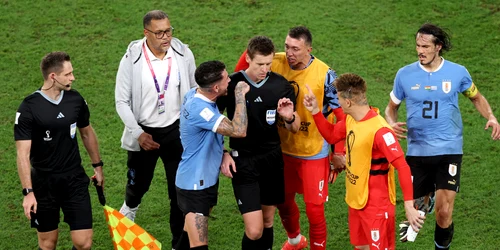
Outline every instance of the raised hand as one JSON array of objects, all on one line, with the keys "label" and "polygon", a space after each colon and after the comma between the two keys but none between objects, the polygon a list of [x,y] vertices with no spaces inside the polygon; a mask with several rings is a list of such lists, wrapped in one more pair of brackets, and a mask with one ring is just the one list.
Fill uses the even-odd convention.
[{"label": "raised hand", "polygon": [[249,92],[250,88],[250,87],[247,83],[243,81],[239,81],[236,86],[235,89],[235,96],[237,97],[241,97],[242,94],[244,98],[244,96],[245,94]]},{"label": "raised hand", "polygon": [[318,104],[316,98],[314,94],[311,90],[309,86],[306,83],[306,87],[308,91],[306,94],[305,94],[303,103],[307,110],[311,112],[314,115],[320,111],[318,107]]},{"label": "raised hand", "polygon": [[286,98],[281,98],[278,102],[277,112],[285,121],[289,121],[293,119],[294,107],[293,103],[290,99]]}]

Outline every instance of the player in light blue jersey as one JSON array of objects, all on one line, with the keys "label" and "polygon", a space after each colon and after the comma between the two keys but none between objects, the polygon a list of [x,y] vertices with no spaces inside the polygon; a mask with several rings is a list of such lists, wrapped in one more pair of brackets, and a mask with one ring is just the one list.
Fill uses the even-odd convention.
[{"label": "player in light blue jersey", "polygon": [[[399,138],[407,138],[408,143],[407,160],[413,174],[414,199],[423,197],[435,191],[435,197],[436,221],[434,239],[436,249],[449,249],[454,234],[452,216],[456,194],[459,190],[460,180],[460,173],[463,151],[462,119],[458,104],[459,93],[470,99],[481,115],[488,120],[484,129],[492,128],[491,136],[494,141],[500,139],[500,127],[488,103],[475,86],[469,73],[465,67],[446,60],[441,56],[444,51],[448,51],[452,47],[447,33],[437,26],[427,23],[420,27],[416,35],[416,49],[419,60],[400,69],[396,75],[393,89],[390,95],[390,100],[385,112],[387,122],[391,125]],[[406,100],[407,114],[407,122],[397,122],[397,112],[402,100]],[[401,240],[406,241],[404,231]],[[424,206],[421,210],[428,210]]]},{"label": "player in light blue jersey", "polygon": [[176,185],[179,207],[185,216],[185,230],[175,249],[208,249],[208,219],[210,208],[217,203],[218,179],[220,170],[225,176],[232,177],[229,167],[236,173],[235,163],[224,148],[223,136],[238,137],[245,137],[248,122],[245,99],[245,95],[249,90],[249,86],[244,82],[239,82],[235,88],[235,97],[236,107],[232,122],[220,113],[215,101],[219,97],[227,94],[227,90],[230,79],[223,63],[219,61],[208,61],[200,65],[195,72],[195,78],[199,87],[191,90],[185,95],[183,104],[181,109],[180,126],[181,141],[184,149],[181,161],[178,168],[176,178]]}]

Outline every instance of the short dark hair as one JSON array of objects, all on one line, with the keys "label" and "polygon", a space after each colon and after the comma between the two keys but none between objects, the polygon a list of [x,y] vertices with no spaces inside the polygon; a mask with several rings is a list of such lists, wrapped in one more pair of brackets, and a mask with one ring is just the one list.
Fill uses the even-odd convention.
[{"label": "short dark hair", "polygon": [[352,99],[355,103],[363,105],[367,105],[366,92],[367,88],[366,83],[364,79],[358,75],[351,73],[345,73],[336,78],[334,82],[337,91],[341,97],[348,99]]},{"label": "short dark hair", "polygon": [[201,63],[195,71],[195,79],[198,85],[202,88],[208,88],[212,86],[213,84],[222,79],[222,74],[226,67],[223,62],[217,61],[209,61]]},{"label": "short dark hair", "polygon": [[66,52],[56,51],[57,52],[53,52],[49,53],[42,58],[42,60],[40,64],[41,71],[44,79],[47,80],[50,73],[55,73],[59,74],[62,71],[64,62],[68,61],[69,62],[70,61],[70,57]]},{"label": "short dark hair", "polygon": [[452,46],[449,34],[443,29],[431,23],[425,23],[420,27],[415,36],[416,37],[419,33],[422,34],[426,34],[434,36],[434,37],[433,41],[435,45],[440,44],[442,47],[440,51],[439,50],[439,55],[442,55],[442,53],[451,50]]},{"label": "short dark hair", "polygon": [[252,60],[254,58],[256,54],[259,54],[263,56],[267,56],[273,54],[275,51],[275,47],[271,39],[265,36],[256,36],[249,40],[249,42],[247,48],[247,53]]},{"label": "short dark hair", "polygon": [[143,24],[144,28],[145,28],[150,25],[152,20],[159,20],[168,19],[168,15],[164,12],[160,10],[153,10],[146,13],[146,14],[143,18]]},{"label": "short dark hair", "polygon": [[288,36],[295,39],[304,39],[305,43],[309,46],[313,45],[312,44],[312,35],[310,31],[307,27],[303,26],[298,26],[290,29],[288,33]]}]

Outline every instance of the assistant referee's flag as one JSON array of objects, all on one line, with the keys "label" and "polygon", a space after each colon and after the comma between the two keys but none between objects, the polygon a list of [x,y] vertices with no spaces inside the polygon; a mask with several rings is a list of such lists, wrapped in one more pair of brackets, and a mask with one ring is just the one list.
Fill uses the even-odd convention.
[{"label": "assistant referee's flag", "polygon": [[105,217],[109,228],[115,250],[161,250],[161,243],[143,229],[138,225],[123,215],[118,211],[106,205],[106,201],[103,192],[102,187],[96,185],[97,182],[94,177],[93,181],[97,191],[100,203],[103,205]]}]

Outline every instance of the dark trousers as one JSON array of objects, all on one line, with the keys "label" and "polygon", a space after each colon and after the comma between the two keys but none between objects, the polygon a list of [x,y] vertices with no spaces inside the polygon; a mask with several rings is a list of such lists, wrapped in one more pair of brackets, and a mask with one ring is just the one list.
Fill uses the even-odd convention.
[{"label": "dark trousers", "polygon": [[155,167],[159,157],[162,159],[166,175],[168,189],[168,193],[170,201],[170,227],[172,235],[172,245],[176,244],[182,233],[184,225],[184,218],[182,213],[177,204],[177,198],[175,184],[176,174],[183,150],[180,139],[179,124],[178,120],[173,124],[164,128],[152,128],[141,126],[145,132],[152,135],[154,141],[160,144],[159,150],[147,151],[143,149],[139,151],[129,151],[127,164],[128,168],[127,176],[128,180],[126,187],[126,195],[125,199],[127,206],[133,208],[139,205],[144,194],[148,191],[153,178]]}]

